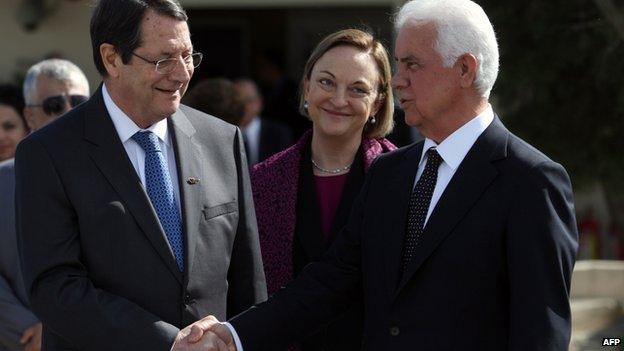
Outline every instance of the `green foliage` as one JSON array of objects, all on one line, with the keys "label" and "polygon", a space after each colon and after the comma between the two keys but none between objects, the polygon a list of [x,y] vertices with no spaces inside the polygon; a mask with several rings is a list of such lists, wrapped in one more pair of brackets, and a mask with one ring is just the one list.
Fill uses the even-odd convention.
[{"label": "green foliage", "polygon": [[504,2],[492,0],[480,0],[481,4],[493,22],[498,36],[501,54],[501,68],[499,78],[493,92],[494,107],[510,130],[539,148],[556,161],[562,163],[571,175],[573,184],[577,187],[599,179],[613,188],[624,189],[624,41],[609,22],[603,18],[599,10],[591,0],[560,0],[519,2]]}]

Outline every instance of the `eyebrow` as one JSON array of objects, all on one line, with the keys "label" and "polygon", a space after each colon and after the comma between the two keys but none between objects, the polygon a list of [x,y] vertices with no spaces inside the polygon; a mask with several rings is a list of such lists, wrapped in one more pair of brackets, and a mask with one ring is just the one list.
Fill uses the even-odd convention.
[{"label": "eyebrow", "polygon": [[415,56],[412,55],[411,55],[401,58],[400,59],[395,56],[395,61],[398,61],[402,63],[414,61],[420,62],[419,61]]},{"label": "eyebrow", "polygon": [[[372,85],[368,83],[365,81],[359,80],[348,84],[350,85],[361,84],[365,85],[369,87]],[[323,70],[318,73],[325,73],[332,76],[334,78],[336,78],[335,75],[330,72],[326,70]]]},{"label": "eyebrow", "polygon": [[[163,51],[159,54],[165,56],[170,57],[174,55],[171,51]],[[182,50],[183,53],[186,52],[194,53],[195,52],[193,47],[192,46],[188,48],[184,48],[184,50]]]}]

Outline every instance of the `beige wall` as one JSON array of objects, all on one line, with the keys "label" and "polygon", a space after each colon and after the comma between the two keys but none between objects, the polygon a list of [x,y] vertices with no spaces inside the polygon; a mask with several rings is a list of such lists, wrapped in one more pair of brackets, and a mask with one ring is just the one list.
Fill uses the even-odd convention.
[{"label": "beige wall", "polygon": [[[39,26],[35,31],[29,32],[23,29],[23,25],[19,22],[17,14],[19,5],[23,0],[0,0],[0,33],[2,40],[0,56],[0,82],[14,81],[16,76],[22,76],[30,66],[52,53],[57,53],[80,66],[87,76],[93,90],[100,83],[100,78],[93,64],[88,30],[91,11],[91,7],[95,0],[57,0],[55,9],[45,18],[40,22]],[[320,7],[331,5],[350,6],[373,5],[392,5],[397,6],[404,2],[403,0],[180,0],[184,7],[191,8],[210,8],[227,6],[232,7],[294,7],[315,5]]]},{"label": "beige wall", "polygon": [[92,90],[96,87],[100,80],[92,61],[89,31],[89,22],[91,11],[89,0],[58,1],[58,7],[43,20],[35,31],[31,32],[25,31],[17,18],[18,5],[23,0],[1,0],[0,5],[0,23],[2,42],[0,57],[0,81],[5,82],[14,79],[15,74],[23,75],[30,66],[51,53],[56,52],[80,66],[88,77]]},{"label": "beige wall", "polygon": [[404,3],[406,0],[179,0],[186,7],[284,7],[335,6],[363,6],[394,5],[398,6]]}]

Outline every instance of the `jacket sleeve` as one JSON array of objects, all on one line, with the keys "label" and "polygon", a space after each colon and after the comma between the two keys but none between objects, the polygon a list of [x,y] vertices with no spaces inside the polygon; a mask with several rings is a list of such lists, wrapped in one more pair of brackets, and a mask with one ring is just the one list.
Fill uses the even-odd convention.
[{"label": "jacket sleeve", "polygon": [[21,350],[20,341],[23,332],[28,328],[39,322],[37,318],[17,297],[6,279],[0,274],[0,346],[3,346],[9,350]]},{"label": "jacket sleeve", "polygon": [[88,272],[87,262],[81,254],[81,237],[79,219],[65,190],[72,184],[66,184],[48,151],[38,139],[32,136],[21,142],[16,155],[16,207],[18,242],[21,252],[24,281],[28,291],[32,309],[41,320],[44,327],[44,344],[46,332],[58,335],[75,349],[105,351],[110,350],[112,344],[116,350],[158,350],[169,351],[178,331],[176,327],[163,321],[133,302],[111,292],[100,289],[91,282]]},{"label": "jacket sleeve", "polygon": [[258,303],[265,301],[267,297],[265,276],[262,261],[254,205],[249,175],[249,170],[243,144],[242,135],[239,129],[237,128],[234,150],[238,176],[238,205],[239,219],[228,274],[228,281],[227,316],[231,317]]},{"label": "jacket sleeve", "polygon": [[509,279],[510,313],[509,350],[561,351],[567,350],[570,339],[571,323],[569,300],[571,277],[578,247],[578,236],[574,212],[572,190],[568,175],[560,165],[548,161],[535,166],[531,171],[531,174],[518,185],[513,206],[510,211],[508,225],[507,250]]},{"label": "jacket sleeve", "polygon": [[240,338],[245,351],[274,350],[294,340],[298,340],[320,328],[332,320],[346,309],[351,301],[361,295],[361,228],[367,194],[375,172],[372,165],[362,189],[355,201],[346,226],[337,237],[322,260],[307,265],[295,280],[291,281],[286,287],[275,294],[267,301],[233,318],[230,322]]}]

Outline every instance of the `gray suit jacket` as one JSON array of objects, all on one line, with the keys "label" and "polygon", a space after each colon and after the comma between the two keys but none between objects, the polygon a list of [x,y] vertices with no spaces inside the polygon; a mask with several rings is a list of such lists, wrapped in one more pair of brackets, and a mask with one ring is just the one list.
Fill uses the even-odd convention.
[{"label": "gray suit jacket", "polygon": [[91,99],[27,138],[19,145],[16,156],[16,195],[17,225],[21,245],[24,276],[33,309],[43,322],[43,350],[169,350],[179,329],[211,313],[221,319],[234,315],[267,298],[259,247],[257,229],[242,138],[239,129],[216,118],[184,106],[168,119],[174,147],[178,171],[185,245],[185,274],[181,273],[150,201],[127,155],[104,105],[100,89]]},{"label": "gray suit jacket", "polygon": [[29,310],[26,293],[23,283],[16,240],[14,198],[15,183],[14,160],[11,159],[0,163],[0,351],[13,350],[22,350],[19,341],[24,330],[38,322],[36,316]]}]

